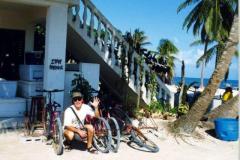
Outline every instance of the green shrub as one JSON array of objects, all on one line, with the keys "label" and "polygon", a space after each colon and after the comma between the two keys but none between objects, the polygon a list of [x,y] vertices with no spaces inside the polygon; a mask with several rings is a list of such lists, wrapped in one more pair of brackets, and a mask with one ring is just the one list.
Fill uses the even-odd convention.
[{"label": "green shrub", "polygon": [[164,110],[164,104],[162,102],[158,101],[152,101],[150,105],[147,106],[147,110],[151,113],[160,113],[161,111],[161,114]]},{"label": "green shrub", "polygon": [[178,109],[175,107],[173,108],[171,108],[168,112],[173,114],[177,114],[178,113]]},{"label": "green shrub", "polygon": [[83,95],[84,96],[84,100],[87,104],[90,101],[93,95],[93,93],[92,95],[94,89],[91,86],[87,80],[80,74],[74,74],[75,78],[72,81],[72,86],[71,95],[72,93],[72,92],[76,91],[80,91]]},{"label": "green shrub", "polygon": [[187,113],[189,110],[189,106],[186,104],[181,104],[178,108],[178,113],[179,115],[183,115]]}]

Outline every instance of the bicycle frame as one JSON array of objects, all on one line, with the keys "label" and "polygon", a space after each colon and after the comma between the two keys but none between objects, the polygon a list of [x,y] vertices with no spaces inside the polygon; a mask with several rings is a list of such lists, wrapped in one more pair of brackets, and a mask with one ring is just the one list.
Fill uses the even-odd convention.
[{"label": "bicycle frame", "polygon": [[63,137],[62,124],[60,118],[61,111],[56,111],[58,110],[56,109],[61,107],[61,105],[54,101],[52,101],[52,93],[55,92],[60,92],[64,90],[59,90],[56,89],[52,90],[43,90],[39,92],[45,92],[47,93],[47,97],[49,97],[49,100],[44,109],[43,120],[44,118],[44,129],[46,133],[47,139],[47,140],[52,139],[53,139],[53,146],[55,151],[57,155],[59,155],[63,153]]},{"label": "bicycle frame", "polygon": [[[126,113],[125,113],[119,108],[113,108],[113,110],[111,110],[110,115],[111,115],[118,120],[118,122],[122,123],[122,135],[125,131],[126,134],[123,134],[130,136],[130,142],[133,142],[137,144],[138,146],[143,147],[144,147],[150,151],[156,153],[154,152],[158,152],[159,150],[158,146],[144,135],[141,131],[140,128],[138,128],[132,125],[132,121],[131,120]],[[115,114],[114,112],[115,109]]]},{"label": "bicycle frame", "polygon": [[54,123],[54,122],[59,115],[61,115],[61,111],[57,111],[57,107],[52,104],[48,103],[50,104],[47,104],[46,111],[47,114],[50,114],[46,116],[50,116],[49,119],[50,119],[50,123],[49,125],[50,127],[48,131],[47,132],[47,136],[49,136],[53,137],[52,134],[56,129]]}]

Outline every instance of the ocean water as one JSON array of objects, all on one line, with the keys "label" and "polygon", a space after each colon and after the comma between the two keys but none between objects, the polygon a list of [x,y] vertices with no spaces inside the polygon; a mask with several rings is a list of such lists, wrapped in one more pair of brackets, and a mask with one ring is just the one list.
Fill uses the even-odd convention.
[{"label": "ocean water", "polygon": [[[221,83],[219,88],[223,88],[222,89],[226,88],[226,84],[230,84],[232,88],[237,89],[238,87],[238,80],[227,80],[226,83],[223,79],[222,83]],[[201,82],[200,78],[193,78],[185,77],[185,83],[188,85],[192,83],[193,82],[198,82],[194,85],[196,86],[200,86],[200,80]],[[173,84],[178,85],[181,79],[180,77],[174,77],[173,82]],[[204,86],[207,86],[209,79],[204,79]]]}]

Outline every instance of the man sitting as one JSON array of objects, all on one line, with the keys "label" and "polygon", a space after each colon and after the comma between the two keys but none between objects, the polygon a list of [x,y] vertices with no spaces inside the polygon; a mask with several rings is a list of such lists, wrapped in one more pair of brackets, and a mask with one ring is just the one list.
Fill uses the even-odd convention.
[{"label": "man sitting", "polygon": [[67,141],[70,142],[73,140],[78,140],[82,141],[83,139],[87,138],[87,151],[91,153],[97,153],[97,152],[92,146],[93,139],[94,133],[94,129],[92,125],[90,124],[84,124],[84,121],[87,115],[96,116],[94,117],[99,117],[99,112],[98,107],[100,100],[96,97],[92,100],[94,101],[89,103],[94,107],[94,111],[89,105],[84,104],[83,101],[83,97],[81,93],[79,92],[73,92],[72,97],[72,105],[67,108],[64,113],[64,137],[65,135]]}]

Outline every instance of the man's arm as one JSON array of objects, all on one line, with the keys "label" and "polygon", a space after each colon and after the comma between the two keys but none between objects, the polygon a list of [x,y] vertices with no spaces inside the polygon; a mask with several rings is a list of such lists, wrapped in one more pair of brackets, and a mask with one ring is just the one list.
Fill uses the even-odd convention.
[{"label": "man's arm", "polygon": [[90,104],[94,107],[95,111],[95,117],[99,118],[100,116],[98,106],[100,102],[100,101],[98,97],[94,97],[93,102],[90,102]]},{"label": "man's arm", "polygon": [[98,107],[96,107],[95,110],[95,117],[99,118],[100,116]]}]

